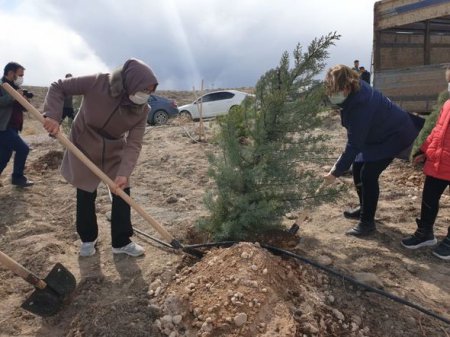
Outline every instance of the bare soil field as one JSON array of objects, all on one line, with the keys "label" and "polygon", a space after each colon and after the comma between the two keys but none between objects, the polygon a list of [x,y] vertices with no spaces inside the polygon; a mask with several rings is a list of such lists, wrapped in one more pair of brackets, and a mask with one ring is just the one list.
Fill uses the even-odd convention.
[{"label": "bare soil field", "polygon": [[[37,122],[27,118],[23,135],[32,148],[27,164],[27,176],[36,183],[29,189],[17,189],[10,184],[11,163],[0,178],[0,249],[43,278],[58,261],[75,275],[78,285],[71,301],[53,318],[39,318],[21,309],[20,305],[34,289],[0,265],[0,336],[171,336],[265,336],[356,336],[360,337],[409,336],[450,336],[450,326],[417,311],[355,286],[298,261],[274,255],[256,243],[241,243],[229,248],[211,249],[198,261],[158,245],[137,234],[133,239],[147,249],[144,257],[112,256],[109,223],[106,216],[111,209],[107,188],[101,184],[98,191],[97,210],[100,234],[97,254],[88,258],[78,258],[79,240],[75,230],[75,189],[65,182],[58,172],[63,150],[56,140],[47,136]],[[381,193],[377,216],[377,232],[368,238],[360,239],[346,236],[344,231],[355,223],[342,217],[342,210],[356,204],[356,194],[352,190],[333,204],[325,204],[317,208],[294,210],[283,220],[287,230],[295,221],[300,227],[298,234],[289,241],[273,242],[302,256],[359,279],[427,308],[450,320],[450,264],[435,258],[429,249],[408,252],[400,244],[401,239],[415,230],[415,217],[419,215],[423,177],[421,171],[402,161],[395,161],[381,176]],[[196,241],[192,233],[197,219],[208,214],[201,199],[214,185],[207,175],[208,166],[207,153],[219,150],[211,140],[215,122],[206,123],[207,142],[194,142],[198,123],[183,123],[176,120],[165,126],[148,128],[139,162],[132,178],[132,197],[181,242]],[[445,235],[450,219],[450,195],[446,192],[443,196],[435,233],[440,241]],[[330,117],[324,131],[331,135],[338,155],[345,142],[345,135],[337,117]],[[138,214],[133,213],[134,227],[158,237],[157,233]],[[319,175],[325,173],[333,163],[332,159],[316,169]],[[351,177],[343,177],[340,183],[352,185]]]}]

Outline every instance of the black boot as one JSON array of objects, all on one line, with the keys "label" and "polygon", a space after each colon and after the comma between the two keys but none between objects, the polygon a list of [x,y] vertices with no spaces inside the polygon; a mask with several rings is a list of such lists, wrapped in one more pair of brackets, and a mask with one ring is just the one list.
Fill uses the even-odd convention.
[{"label": "black boot", "polygon": [[[359,206],[358,207],[351,209],[345,210],[343,213],[344,217],[348,219],[354,219],[358,220],[360,219],[361,211],[361,207]],[[362,203],[362,189],[360,184],[356,185],[355,184],[355,188],[358,196],[359,201],[359,205],[361,205]]]},{"label": "black boot", "polygon": [[360,219],[361,211],[360,207],[356,207],[356,208],[349,209],[344,211],[343,214],[345,218],[350,219],[356,219],[356,220]]},{"label": "black boot", "polygon": [[35,184],[24,176],[17,177],[13,176],[12,177],[11,181],[12,183],[12,184],[18,187],[29,187]]},{"label": "black boot", "polygon": [[361,220],[357,225],[346,232],[347,235],[360,236],[365,236],[370,234],[376,230],[375,222],[373,220],[371,221],[363,221]]},{"label": "black boot", "polygon": [[405,248],[412,249],[416,249],[421,247],[430,246],[436,245],[437,241],[433,233],[433,227],[424,225],[420,219],[415,219],[418,227],[414,234],[402,240],[401,243]]}]

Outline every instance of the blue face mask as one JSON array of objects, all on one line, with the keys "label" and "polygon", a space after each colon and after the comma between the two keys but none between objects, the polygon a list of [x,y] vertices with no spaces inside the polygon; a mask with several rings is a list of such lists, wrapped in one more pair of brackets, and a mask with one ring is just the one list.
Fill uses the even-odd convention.
[{"label": "blue face mask", "polygon": [[343,92],[344,91],[340,91],[336,93],[329,96],[329,98],[330,102],[334,105],[342,104],[345,101],[346,97]]}]

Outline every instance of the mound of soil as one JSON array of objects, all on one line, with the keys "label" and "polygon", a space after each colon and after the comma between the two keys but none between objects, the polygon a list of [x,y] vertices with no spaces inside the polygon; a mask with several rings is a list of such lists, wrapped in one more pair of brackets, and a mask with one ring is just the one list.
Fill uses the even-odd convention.
[{"label": "mound of soil", "polygon": [[260,248],[258,244],[242,243],[227,249],[216,249],[211,251],[196,265],[184,269],[176,275],[172,284],[162,291],[160,282],[156,281],[151,284],[149,292],[161,307],[164,314],[157,325],[166,336],[200,336],[204,337],[215,336],[313,336],[368,336],[369,329],[363,326],[360,317],[345,315],[326,303],[332,298],[321,290],[320,286],[328,283],[327,277],[319,273],[312,274],[309,268],[273,255],[264,249]]},{"label": "mound of soil", "polygon": [[59,151],[51,151],[41,156],[37,159],[31,163],[30,168],[35,171],[40,172],[38,171],[49,170],[54,170],[58,169],[61,164],[63,156],[63,152]]}]

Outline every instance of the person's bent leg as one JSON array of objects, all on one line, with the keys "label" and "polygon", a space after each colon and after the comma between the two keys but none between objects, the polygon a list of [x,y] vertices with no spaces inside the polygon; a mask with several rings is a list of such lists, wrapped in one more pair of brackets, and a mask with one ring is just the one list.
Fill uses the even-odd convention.
[{"label": "person's bent leg", "polygon": [[359,203],[358,207],[356,207],[352,209],[345,210],[343,213],[344,217],[350,219],[360,219],[361,207],[362,200],[361,197],[361,179],[360,175],[363,164],[362,162],[354,162],[352,165],[352,171],[354,184],[358,197]]},{"label": "person's bent leg", "polygon": [[442,194],[450,182],[435,178],[430,176],[426,176],[423,189],[422,195],[421,214],[420,218],[416,219],[417,226],[418,226],[414,234],[400,241],[405,248],[414,249],[422,247],[435,245],[437,241],[434,235],[433,230],[434,225],[439,209],[439,202]]},{"label": "person's bent leg", "polygon": [[90,256],[95,254],[95,245],[97,241],[98,233],[98,227],[95,209],[95,202],[98,191],[88,192],[77,188],[77,199],[76,222],[76,228],[82,242],[80,253],[81,256]]},{"label": "person's bent leg", "polygon": [[390,158],[385,159],[373,162],[364,162],[360,171],[361,185],[361,210],[359,223],[353,228],[346,233],[346,234],[360,236],[369,234],[375,230],[375,216],[379,195],[379,186],[378,179],[381,174],[389,165],[394,159]]},{"label": "person's bent leg", "polygon": [[449,183],[448,181],[435,178],[430,176],[426,176],[422,195],[421,214],[420,221],[421,219],[422,227],[428,231],[433,231],[433,227],[439,210],[439,202],[442,195]]},{"label": "person's bent leg", "polygon": [[[115,248],[119,248],[125,246],[131,242],[130,238],[133,234],[133,231],[131,221],[131,210],[129,205],[119,196],[113,194],[112,206],[111,221],[111,226],[112,246]],[[130,195],[130,187],[123,190],[126,194]]]},{"label": "person's bent leg", "polygon": [[360,220],[364,222],[374,222],[379,196],[379,177],[383,171],[387,168],[392,161],[392,158],[389,158],[374,162],[370,162],[364,163],[363,167],[361,171],[362,193],[362,205],[361,216]]},{"label": "person's bent leg", "polygon": [[12,140],[14,136],[13,131],[8,129],[4,131],[0,131],[0,176],[6,167],[13,154],[13,147]]},{"label": "person's bent leg", "polygon": [[13,172],[11,177],[11,181],[13,185],[20,187],[26,187],[31,186],[34,184],[24,176],[24,172],[26,160],[29,153],[29,148],[28,146],[19,135],[17,130],[9,129],[5,132],[7,132],[7,148],[15,152]]},{"label": "person's bent leg", "polygon": [[[133,230],[131,222],[131,210],[129,205],[119,196],[113,194],[111,220],[111,224],[112,250],[114,254],[125,254],[133,256],[139,256],[145,253],[144,248],[137,244],[131,241],[130,237],[133,235]],[[130,195],[130,187],[123,190],[126,194]]]}]

